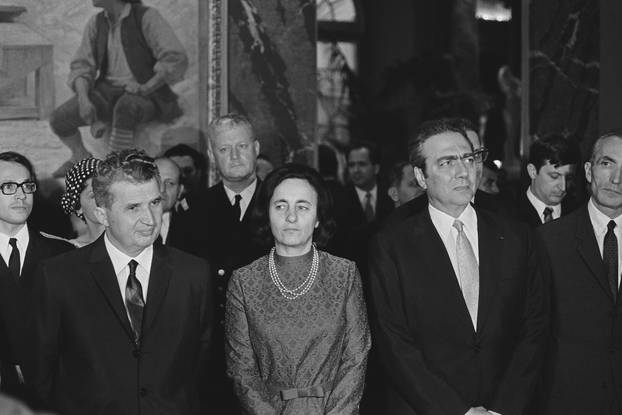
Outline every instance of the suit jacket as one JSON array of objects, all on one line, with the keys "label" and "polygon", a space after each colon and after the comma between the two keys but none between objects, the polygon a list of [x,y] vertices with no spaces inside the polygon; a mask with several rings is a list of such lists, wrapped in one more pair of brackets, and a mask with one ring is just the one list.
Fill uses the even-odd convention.
[{"label": "suit jacket", "polygon": [[166,245],[206,259],[209,257],[208,250],[208,237],[209,231],[207,227],[207,221],[205,211],[196,207],[192,207],[187,210],[180,209],[171,211],[171,214],[168,235],[167,236]]},{"label": "suit jacket", "polygon": [[[43,237],[29,226],[29,241],[20,277],[17,283],[13,279],[5,262],[0,258],[0,361],[4,365],[14,366],[19,364],[24,370],[32,357],[30,335],[32,318],[30,305],[32,300],[32,282],[36,267],[44,260],[74,248],[71,244],[62,241]],[[31,400],[25,389],[19,383],[17,378],[3,370],[2,391],[26,400]],[[16,374],[15,370],[11,370],[12,374]]]},{"label": "suit jacket", "polygon": [[[541,218],[543,212],[537,212],[536,210],[527,197],[526,191],[522,191],[517,197],[515,213],[518,220],[526,223],[532,227],[538,227],[543,224]],[[576,206],[568,195],[562,200],[561,213],[562,217],[573,211]]]},{"label": "suit jacket", "polygon": [[553,415],[585,413],[615,415],[622,415],[622,300],[614,301],[608,283],[607,275],[586,206],[568,215],[538,228],[549,258],[553,305],[552,312],[552,342],[545,373],[546,397],[541,413]]},{"label": "suit jacket", "polygon": [[416,414],[420,415],[463,414],[471,407],[483,406],[504,415],[521,415],[532,394],[543,358],[548,325],[548,303],[540,271],[540,261],[531,229],[508,221],[496,214],[476,208],[478,221],[480,288],[477,333],[473,328],[469,313],[446,249],[431,220],[429,212],[425,210],[379,232],[372,242],[370,252],[370,274],[373,299],[377,314],[374,320],[374,339],[393,397],[387,404],[387,413],[394,415]]},{"label": "suit jacket", "polygon": [[206,357],[212,326],[212,286],[208,277],[209,267],[204,260],[162,245],[155,245],[145,306],[140,346],[135,345],[132,331],[114,270],[102,236],[96,242],[45,262],[35,278],[37,328],[36,332],[37,360],[34,369],[34,385],[40,399],[52,409],[64,415],[199,414],[199,381],[206,368]]}]

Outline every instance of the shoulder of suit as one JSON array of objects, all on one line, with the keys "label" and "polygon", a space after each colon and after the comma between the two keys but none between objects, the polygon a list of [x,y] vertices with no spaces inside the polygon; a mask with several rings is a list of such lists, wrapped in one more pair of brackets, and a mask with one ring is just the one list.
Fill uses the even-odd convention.
[{"label": "shoulder of suit", "polygon": [[69,240],[65,238],[51,234],[41,231],[38,232],[39,239],[52,248],[60,253],[68,251],[76,248],[76,246]]},{"label": "shoulder of suit", "polygon": [[551,222],[542,225],[537,228],[538,234],[544,239],[555,238],[562,235],[563,239],[572,234],[576,231],[577,225],[581,220],[587,220],[591,229],[591,224],[587,210],[587,206],[583,204],[583,206]]},{"label": "shoulder of suit", "polygon": [[187,252],[181,250],[177,248],[166,245],[162,245],[157,249],[161,249],[165,251],[167,255],[169,255],[171,262],[177,262],[183,264],[184,267],[195,267],[199,268],[201,267],[205,267],[209,265],[206,259],[193,255]]}]

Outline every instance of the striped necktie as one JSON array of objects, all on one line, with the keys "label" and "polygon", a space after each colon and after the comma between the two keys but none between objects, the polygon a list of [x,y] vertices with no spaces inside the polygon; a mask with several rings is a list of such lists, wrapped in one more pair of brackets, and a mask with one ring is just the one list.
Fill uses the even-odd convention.
[{"label": "striped necktie", "polygon": [[138,261],[132,260],[128,263],[129,269],[129,276],[127,281],[125,302],[133,331],[135,336],[135,343],[138,345],[140,341],[144,306],[145,304],[143,296],[142,287],[136,276],[136,269],[138,265]]}]

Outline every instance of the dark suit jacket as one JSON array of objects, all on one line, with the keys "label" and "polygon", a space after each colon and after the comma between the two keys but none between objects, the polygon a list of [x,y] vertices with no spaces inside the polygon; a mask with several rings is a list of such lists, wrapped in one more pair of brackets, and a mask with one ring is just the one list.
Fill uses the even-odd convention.
[{"label": "dark suit jacket", "polygon": [[[515,213],[518,220],[526,223],[534,228],[542,225],[541,216],[544,212],[537,212],[536,210],[527,197],[526,190],[518,194],[515,209]],[[562,217],[573,211],[576,206],[571,200],[571,198],[567,196],[562,201],[562,206],[561,215]]]},{"label": "dark suit jacket", "polygon": [[[29,241],[19,281],[16,283],[9,273],[7,265],[0,258],[0,363],[12,365],[20,365],[24,371],[31,357],[30,335],[32,318],[30,305],[32,300],[32,282],[36,267],[44,260],[75,248],[72,245],[63,241],[43,237],[29,226]],[[15,395],[22,399],[30,400],[25,391],[19,384],[17,379],[6,375],[2,380],[2,391],[9,394]]]},{"label": "dark suit jacket", "polygon": [[416,414],[420,415],[463,414],[471,407],[483,406],[504,415],[521,415],[532,394],[543,358],[548,326],[548,303],[540,271],[540,261],[531,229],[508,221],[496,214],[477,209],[479,246],[480,291],[477,328],[475,332],[455,274],[445,247],[426,210],[379,232],[372,242],[370,272],[373,299],[377,314],[374,324],[374,340],[394,398],[389,400],[386,413],[393,415]]},{"label": "dark suit jacket", "polygon": [[180,209],[172,211],[170,221],[169,229],[166,242],[166,245],[206,259],[209,257],[208,250],[208,238],[209,232],[205,210],[197,207],[192,207],[187,210]]},{"label": "dark suit jacket", "polygon": [[45,262],[35,278],[37,329],[36,333],[37,357],[34,373],[34,385],[39,397],[53,409],[64,415],[199,414],[199,391],[198,379],[206,369],[206,359],[212,324],[212,290],[207,262],[173,248],[155,246],[144,313],[141,345],[136,346],[115,273],[102,236],[92,244]]},{"label": "dark suit jacket", "polygon": [[553,304],[552,313],[552,347],[547,359],[545,383],[548,387],[546,402],[541,413],[553,415],[585,413],[615,415],[622,415],[622,300],[614,301],[608,284],[607,275],[586,206],[564,217],[538,228],[549,257]]}]

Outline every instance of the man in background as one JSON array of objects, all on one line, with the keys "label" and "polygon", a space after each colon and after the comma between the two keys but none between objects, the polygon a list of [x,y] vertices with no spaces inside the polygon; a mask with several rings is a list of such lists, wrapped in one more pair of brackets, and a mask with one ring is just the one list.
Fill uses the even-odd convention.
[{"label": "man in background", "polygon": [[409,163],[404,161],[395,163],[390,172],[389,177],[390,186],[388,190],[388,195],[393,201],[396,208],[412,200],[425,193],[423,189],[417,184],[413,169]]}]

